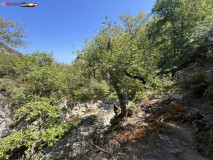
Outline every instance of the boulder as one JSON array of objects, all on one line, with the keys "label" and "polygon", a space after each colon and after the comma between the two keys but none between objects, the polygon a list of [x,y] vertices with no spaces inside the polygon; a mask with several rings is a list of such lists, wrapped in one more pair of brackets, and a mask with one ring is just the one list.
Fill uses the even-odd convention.
[{"label": "boulder", "polygon": [[9,117],[10,112],[11,114],[11,109],[12,103],[7,100],[6,97],[3,96],[3,94],[0,94],[0,129],[7,128],[11,125],[12,121],[11,117]]},{"label": "boulder", "polygon": [[197,120],[195,119],[199,120],[203,118],[203,116],[199,110],[195,108],[192,108],[190,112],[186,114],[186,118],[190,121]]},{"label": "boulder", "polygon": [[13,130],[11,129],[5,128],[1,128],[0,131],[0,138],[3,138],[10,135],[11,134]]}]

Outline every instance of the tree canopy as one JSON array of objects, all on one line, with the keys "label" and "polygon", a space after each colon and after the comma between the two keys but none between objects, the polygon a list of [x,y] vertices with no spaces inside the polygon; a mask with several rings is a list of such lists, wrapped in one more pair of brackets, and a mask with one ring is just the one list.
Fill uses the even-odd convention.
[{"label": "tree canopy", "polygon": [[12,47],[24,46],[28,44],[27,42],[22,39],[25,38],[26,34],[26,32],[24,32],[24,25],[20,25],[20,21],[14,22],[10,20],[9,19],[5,20],[1,17],[0,18],[0,41],[11,46]]}]

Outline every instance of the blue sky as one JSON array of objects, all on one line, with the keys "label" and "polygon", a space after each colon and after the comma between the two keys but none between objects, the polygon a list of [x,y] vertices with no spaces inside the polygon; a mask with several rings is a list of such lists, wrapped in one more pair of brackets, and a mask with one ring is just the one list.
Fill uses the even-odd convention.
[{"label": "blue sky", "polygon": [[[38,6],[34,8],[27,8],[16,6],[0,6],[0,15],[4,19],[10,19],[14,21],[20,20],[21,24],[26,24],[25,30],[27,34],[26,40],[33,43],[25,48],[15,48],[19,51],[24,54],[29,53],[36,51],[45,51],[53,54],[55,59],[59,62],[63,62],[68,63],[75,59],[76,55],[73,55],[72,52],[74,50],[73,45],[75,46],[75,49],[81,49],[81,45],[82,47],[86,38],[91,38],[101,27],[102,22],[105,20],[105,16],[108,15],[109,19],[115,21],[119,21],[119,15],[123,13],[129,13],[135,15],[142,10],[150,14],[151,9],[154,4],[155,0],[57,0],[33,0],[31,1],[38,4]],[[29,1],[11,0],[0,0],[1,3],[6,2],[27,2]]]}]

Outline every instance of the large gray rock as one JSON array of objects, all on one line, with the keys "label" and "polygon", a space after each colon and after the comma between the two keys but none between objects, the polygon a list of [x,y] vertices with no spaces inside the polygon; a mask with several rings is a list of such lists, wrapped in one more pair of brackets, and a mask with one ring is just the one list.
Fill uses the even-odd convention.
[{"label": "large gray rock", "polygon": [[8,127],[12,124],[12,120],[10,116],[12,103],[9,101],[8,100],[4,95],[4,93],[3,95],[1,91],[0,94],[0,138],[3,138],[11,134],[13,130]]},{"label": "large gray rock", "polygon": [[188,114],[187,112],[186,118],[191,121],[196,120],[196,119],[199,120],[203,118],[203,116],[199,110],[195,108],[192,108],[190,112]]},{"label": "large gray rock", "polygon": [[0,96],[0,129],[3,128],[7,128],[11,125],[12,121],[10,117],[9,117],[11,106],[12,105],[11,102],[9,102],[1,93]]},{"label": "large gray rock", "polygon": [[1,128],[0,131],[0,138],[3,138],[10,135],[11,134],[13,130],[11,129],[5,128]]}]

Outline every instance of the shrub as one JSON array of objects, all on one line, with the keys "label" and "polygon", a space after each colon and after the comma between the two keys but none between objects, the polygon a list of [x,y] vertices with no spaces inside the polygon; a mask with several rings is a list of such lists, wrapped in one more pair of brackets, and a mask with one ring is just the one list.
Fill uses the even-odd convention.
[{"label": "shrub", "polygon": [[158,94],[161,94],[168,93],[169,89],[172,87],[173,83],[171,80],[171,74],[169,74],[166,76],[167,75],[155,76],[150,79],[149,80],[150,84],[149,89],[154,91]]},{"label": "shrub", "polygon": [[145,91],[140,91],[136,92],[136,94],[134,100],[136,102],[143,100],[141,99],[146,99],[147,98],[146,95]]},{"label": "shrub", "polygon": [[0,53],[0,77],[5,76],[3,75],[14,76],[15,74],[15,72],[14,63],[18,61],[18,57],[14,55],[4,54],[5,53]]},{"label": "shrub", "polygon": [[201,70],[198,70],[195,74],[190,77],[187,78],[181,82],[181,86],[186,89],[190,89],[196,94],[202,95],[203,93],[206,89],[208,85],[206,73]]},{"label": "shrub", "polygon": [[109,89],[110,89],[106,82],[104,81],[91,80],[91,81],[86,84],[85,83],[83,87],[78,87],[80,88],[74,91],[75,100],[79,102],[85,103],[89,101],[97,102],[98,100],[103,99],[101,100],[106,100],[108,95],[109,95]]},{"label": "shrub", "polygon": [[127,110],[128,109],[132,111],[136,110],[137,107],[134,102],[130,101],[127,106]]},{"label": "shrub", "polygon": [[190,86],[189,84],[190,89],[191,89],[196,93],[200,94],[204,92],[207,87],[207,78],[205,72],[199,71],[191,77],[190,82]]},{"label": "shrub", "polygon": [[50,105],[55,102],[53,100],[49,100],[45,98],[41,98],[27,103],[15,111],[16,120],[14,125],[18,125],[21,121],[22,125],[20,130],[15,132],[3,139],[0,143],[0,159],[11,159],[11,157],[15,155],[15,156],[24,154],[28,159],[34,151],[34,148],[36,148],[40,151],[47,146],[53,146],[53,144],[60,140],[65,133],[70,131],[80,123],[80,119],[75,117],[64,123],[64,118],[60,115],[62,114],[62,110],[56,106]]}]

